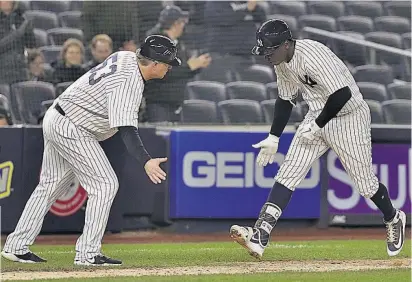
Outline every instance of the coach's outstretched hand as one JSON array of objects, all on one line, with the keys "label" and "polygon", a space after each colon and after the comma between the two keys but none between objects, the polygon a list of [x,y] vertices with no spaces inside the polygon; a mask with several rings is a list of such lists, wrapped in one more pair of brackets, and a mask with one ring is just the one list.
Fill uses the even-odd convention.
[{"label": "coach's outstretched hand", "polygon": [[269,136],[265,139],[256,144],[252,145],[252,147],[257,148],[261,148],[257,158],[256,161],[260,166],[266,166],[269,162],[271,165],[274,161],[276,153],[278,149],[279,138],[276,136],[269,134]]},{"label": "coach's outstretched hand", "polygon": [[160,163],[166,162],[168,158],[155,158],[148,161],[147,161],[144,167],[146,173],[150,179],[154,184],[160,184],[162,180],[166,180],[166,174],[160,167]]}]

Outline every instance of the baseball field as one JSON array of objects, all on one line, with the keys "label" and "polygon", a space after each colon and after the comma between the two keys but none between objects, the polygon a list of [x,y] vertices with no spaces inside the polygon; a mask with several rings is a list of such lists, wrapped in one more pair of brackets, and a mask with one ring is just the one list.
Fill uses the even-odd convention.
[{"label": "baseball field", "polygon": [[197,235],[182,235],[152,232],[123,233],[105,236],[103,247],[104,254],[123,260],[123,266],[110,268],[73,266],[75,236],[40,236],[32,250],[49,261],[44,264],[19,264],[1,260],[2,281],[24,281],[28,280],[47,281],[149,281],[320,281],[411,281],[411,241],[407,240],[403,250],[396,258],[387,257],[385,242],[385,230],[380,228],[376,230],[348,229],[335,229],[322,233],[318,231],[308,230],[306,234],[290,232],[285,234],[276,234],[266,252],[262,261],[258,261],[248,255],[244,249],[232,241],[227,234]]}]

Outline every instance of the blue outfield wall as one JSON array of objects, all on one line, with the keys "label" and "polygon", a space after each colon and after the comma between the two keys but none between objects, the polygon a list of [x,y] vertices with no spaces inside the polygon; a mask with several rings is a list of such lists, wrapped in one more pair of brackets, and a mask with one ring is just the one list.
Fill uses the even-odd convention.
[{"label": "blue outfield wall", "polygon": [[[281,139],[275,163],[264,168],[258,166],[254,163],[259,151],[251,146],[267,136],[266,127],[219,127],[207,127],[169,128],[142,127],[139,132],[149,152],[155,157],[169,156],[169,160],[163,167],[168,173],[168,181],[157,186],[150,182],[142,166],[127,153],[121,140],[118,135],[101,143],[119,179],[120,188],[112,207],[107,229],[113,231],[137,228],[136,220],[128,220],[139,217],[147,217],[157,224],[164,226],[179,220],[214,219],[255,219],[265,201],[274,182],[274,178],[286,154],[294,134],[293,128],[287,129]],[[375,224],[382,224],[379,213],[368,200],[362,199],[334,153],[330,151],[320,160],[316,161],[306,177],[296,190],[289,205],[282,215],[282,219],[319,219],[327,225],[336,223],[343,224],[354,222],[359,225],[370,221],[371,216],[378,219]],[[27,200],[39,181],[43,149],[42,129],[38,127],[0,127],[0,203],[2,210],[1,224],[3,233],[12,232]],[[373,145],[373,158],[374,168],[380,180],[387,186],[396,207],[401,208],[410,214],[411,209],[410,160],[410,141],[404,142],[399,138],[394,142],[383,144],[381,137],[379,143]],[[76,180],[65,195],[58,199],[46,217],[42,232],[81,232],[83,225],[87,194]],[[383,134],[391,136],[386,129]]]}]

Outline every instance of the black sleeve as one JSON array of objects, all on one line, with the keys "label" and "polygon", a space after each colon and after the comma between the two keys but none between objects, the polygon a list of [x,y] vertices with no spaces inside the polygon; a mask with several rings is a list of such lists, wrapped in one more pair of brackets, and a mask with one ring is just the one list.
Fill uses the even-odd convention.
[{"label": "black sleeve", "polygon": [[280,137],[290,117],[293,105],[288,101],[280,98],[277,98],[275,104],[274,115],[272,124],[270,132],[270,134]]},{"label": "black sleeve", "polygon": [[118,128],[124,143],[129,153],[135,158],[144,166],[151,158],[144,146],[138,132],[138,129],[132,126],[123,126]]},{"label": "black sleeve", "polygon": [[317,119],[315,120],[317,124],[320,128],[323,128],[331,119],[335,117],[344,106],[350,99],[352,95],[352,94],[348,86],[347,86],[338,90],[329,96],[327,101],[322,111],[319,115]]}]

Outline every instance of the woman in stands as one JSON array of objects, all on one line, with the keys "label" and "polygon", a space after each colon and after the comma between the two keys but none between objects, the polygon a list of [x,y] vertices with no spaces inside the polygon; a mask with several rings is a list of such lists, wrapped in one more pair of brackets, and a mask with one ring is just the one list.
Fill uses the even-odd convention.
[{"label": "woman in stands", "polygon": [[51,66],[54,68],[53,83],[67,82],[76,80],[84,74],[87,70],[81,65],[84,63],[85,49],[83,44],[79,39],[70,38],[63,43],[63,48],[61,54],[61,59],[52,63]]}]

